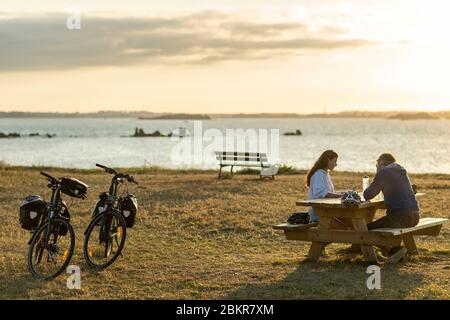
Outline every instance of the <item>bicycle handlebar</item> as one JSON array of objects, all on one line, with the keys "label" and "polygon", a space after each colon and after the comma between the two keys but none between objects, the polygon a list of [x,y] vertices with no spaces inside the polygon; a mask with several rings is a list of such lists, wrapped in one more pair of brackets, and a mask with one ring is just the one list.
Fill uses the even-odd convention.
[{"label": "bicycle handlebar", "polygon": [[48,174],[44,172],[40,172],[40,174],[46,177],[50,180],[53,181],[57,181],[57,179]]},{"label": "bicycle handlebar", "polygon": [[105,170],[107,173],[114,174],[116,178],[120,178],[127,179],[127,181],[131,183],[135,183],[137,185],[139,184],[135,181],[134,177],[128,174],[117,173],[117,171],[113,169],[102,165],[97,163],[96,166]]},{"label": "bicycle handlebar", "polygon": [[128,174],[117,174],[116,177],[118,178],[125,179],[129,182],[131,183],[135,183],[137,185],[139,184],[135,181],[134,177]]},{"label": "bicycle handlebar", "polygon": [[104,169],[107,169],[107,167],[100,164],[96,163],[96,166]]},{"label": "bicycle handlebar", "polygon": [[117,172],[113,169],[102,165],[97,163],[96,166],[103,169],[108,173],[113,174],[117,174]]}]

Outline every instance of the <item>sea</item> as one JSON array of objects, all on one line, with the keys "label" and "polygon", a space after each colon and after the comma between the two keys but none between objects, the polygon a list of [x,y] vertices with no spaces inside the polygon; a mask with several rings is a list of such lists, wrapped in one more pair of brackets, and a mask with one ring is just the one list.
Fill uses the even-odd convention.
[{"label": "sea", "polygon": [[[214,155],[214,151],[264,152],[268,154],[269,163],[292,166],[298,169],[309,169],[324,150],[331,149],[339,154],[337,170],[357,172],[374,172],[376,159],[381,153],[389,152],[411,173],[450,173],[450,120],[399,120],[376,118],[361,119],[357,118],[310,118],[288,119],[258,118],[220,118],[209,120],[145,120],[129,118],[0,118],[0,133],[20,133],[21,138],[0,138],[0,161],[9,165],[32,166],[49,166],[65,168],[95,168],[95,164],[99,163],[112,167],[144,167],[155,166],[184,169],[217,169],[218,165]],[[158,131],[164,135],[172,133],[172,137],[132,137],[136,128],[142,128],[146,134]],[[301,135],[284,135],[300,129]],[[29,136],[34,133],[40,136]]]}]

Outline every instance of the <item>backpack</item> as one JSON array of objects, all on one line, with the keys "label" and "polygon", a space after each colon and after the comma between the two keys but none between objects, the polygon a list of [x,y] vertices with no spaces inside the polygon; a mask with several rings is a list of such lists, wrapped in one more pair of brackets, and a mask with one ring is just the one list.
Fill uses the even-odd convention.
[{"label": "backpack", "polygon": [[309,224],[311,223],[309,214],[307,213],[309,212],[296,212],[289,217],[287,221],[290,224]]}]

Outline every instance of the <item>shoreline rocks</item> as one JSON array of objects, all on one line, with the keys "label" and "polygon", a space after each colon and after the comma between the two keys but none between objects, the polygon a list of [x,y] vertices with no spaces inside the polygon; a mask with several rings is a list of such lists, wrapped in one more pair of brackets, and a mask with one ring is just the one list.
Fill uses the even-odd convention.
[{"label": "shoreline rocks", "polygon": [[133,137],[168,137],[168,136],[163,134],[158,130],[155,131],[151,133],[145,133],[145,132],[142,128],[138,128],[136,127],[133,135],[130,136]]},{"label": "shoreline rocks", "polygon": [[6,134],[2,132],[0,132],[0,138],[17,138],[26,137],[30,137],[35,138],[33,137],[51,138],[56,137],[56,134],[46,134],[42,135],[38,133],[31,133],[27,135],[22,135],[18,133],[15,132]]},{"label": "shoreline rocks", "polygon": [[298,130],[298,129],[294,132],[287,132],[283,134],[286,136],[301,136],[302,134],[301,130]]}]

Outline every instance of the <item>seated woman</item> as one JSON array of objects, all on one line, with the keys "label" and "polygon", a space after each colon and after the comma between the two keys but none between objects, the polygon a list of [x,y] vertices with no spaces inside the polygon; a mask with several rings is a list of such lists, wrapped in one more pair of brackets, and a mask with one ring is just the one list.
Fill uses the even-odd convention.
[{"label": "seated woman", "polygon": [[[306,184],[309,189],[308,194],[308,200],[327,198],[341,198],[342,193],[335,192],[334,187],[330,173],[337,165],[338,154],[332,150],[327,150],[322,153],[308,173],[306,179]],[[352,229],[351,223],[345,219],[341,219],[333,218],[330,228],[337,229]],[[311,222],[319,222],[319,217],[314,212],[313,208],[309,207],[308,211]]]}]

